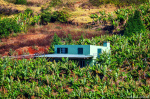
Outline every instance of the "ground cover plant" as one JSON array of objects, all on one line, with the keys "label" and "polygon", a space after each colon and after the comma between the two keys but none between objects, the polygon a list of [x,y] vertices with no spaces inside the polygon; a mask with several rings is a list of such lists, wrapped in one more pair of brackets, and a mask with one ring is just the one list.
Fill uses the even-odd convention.
[{"label": "ground cover plant", "polygon": [[[110,41],[111,49],[111,55],[106,54],[102,54],[100,58],[96,59],[98,63],[91,67],[85,66],[87,67],[80,68],[80,66],[77,66],[77,63],[66,59],[62,59],[62,62],[48,62],[45,58],[40,58],[28,60],[25,59],[21,60],[16,60],[8,58],[0,59],[0,68],[4,68],[0,70],[1,87],[0,94],[2,98],[44,98],[94,98],[92,97],[99,98],[131,98],[140,97],[149,98],[150,92],[149,71],[150,73],[150,31],[145,31],[147,32],[142,32],[138,34],[134,34],[130,37],[115,35],[112,36],[106,35],[100,37],[96,37],[91,39],[85,39],[81,36],[82,44],[102,45],[103,41]],[[79,43],[74,41],[74,45]]]}]

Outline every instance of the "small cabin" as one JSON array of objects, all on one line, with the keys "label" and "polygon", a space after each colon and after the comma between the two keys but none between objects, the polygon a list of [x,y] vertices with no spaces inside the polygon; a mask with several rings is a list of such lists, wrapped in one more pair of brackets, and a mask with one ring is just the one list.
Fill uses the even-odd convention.
[{"label": "small cabin", "polygon": [[52,59],[50,60],[55,60],[57,61],[62,59],[63,58],[68,58],[70,60],[78,61],[79,64],[77,64],[81,67],[87,66],[88,65],[93,66],[96,61],[96,58],[100,56],[100,54],[104,52],[104,51],[108,53],[110,53],[110,44],[109,42],[105,42],[104,41],[103,46],[87,45],[55,45],[54,54],[48,54],[37,56],[40,57],[44,57]]}]

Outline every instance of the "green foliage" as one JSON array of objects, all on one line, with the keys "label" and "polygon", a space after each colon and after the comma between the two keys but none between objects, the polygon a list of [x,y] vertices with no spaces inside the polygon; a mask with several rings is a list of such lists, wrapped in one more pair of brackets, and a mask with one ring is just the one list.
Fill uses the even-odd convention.
[{"label": "green foliage", "polygon": [[[0,71],[3,70],[3,72],[0,72],[4,77],[0,76],[2,78],[1,85],[3,85],[2,91],[0,91],[0,95],[3,97],[12,98],[18,98],[16,97],[27,98],[35,97],[42,98],[94,98],[115,98],[113,99],[129,97],[135,98],[146,97],[150,94],[148,79],[144,79],[149,76],[149,65],[150,41],[149,36],[150,30],[137,35],[133,34],[130,38],[128,37],[117,35],[105,35],[100,37],[96,37],[91,39],[85,39],[81,36],[82,45],[88,42],[93,45],[102,45],[104,41],[110,41],[111,49],[111,54],[102,53],[98,59],[98,63],[93,66],[88,66],[81,68],[77,66],[78,62],[69,60],[64,58],[60,61],[56,63],[55,61],[53,62],[47,61],[46,58],[40,58],[27,60],[27,59],[20,60],[12,59],[8,58],[0,59]],[[59,44],[60,40],[55,33],[55,44]],[[142,74],[138,72],[140,67]],[[74,42],[75,46],[79,42]],[[145,71],[145,75],[143,75]]]},{"label": "green foliage", "polygon": [[2,85],[3,71],[2,60],[3,59],[0,59],[0,88]]},{"label": "green foliage", "polygon": [[55,32],[53,40],[52,45],[60,45],[61,44],[61,40]]},{"label": "green foliage", "polygon": [[110,55],[108,53],[104,52],[104,53],[100,55],[101,56],[97,58],[97,61],[99,64],[104,66],[105,65],[109,65],[110,63]]},{"label": "green foliage", "polygon": [[64,23],[68,21],[68,18],[71,16],[67,13],[69,12],[62,11],[59,11],[58,14],[58,21]]},{"label": "green foliage", "polygon": [[136,34],[142,31],[145,31],[146,30],[141,19],[141,15],[139,11],[136,10],[134,14],[135,15],[133,15],[129,18],[127,23],[126,24],[125,30],[124,31],[124,35],[129,36],[133,35],[133,33]]},{"label": "green foliage", "polygon": [[67,43],[70,44],[71,44],[73,40],[72,41],[72,37],[71,34],[68,34],[68,37],[66,39]]},{"label": "green foliage", "polygon": [[[148,3],[143,3],[145,4],[142,4],[135,8],[135,7],[134,5],[132,9],[126,8],[127,9],[120,8],[122,9],[117,9],[117,10],[111,13],[106,14],[105,11],[100,11],[100,12],[99,16],[97,13],[93,14],[90,15],[90,16],[95,22],[94,24],[98,25],[99,24],[103,23],[103,25],[108,26],[110,26],[110,28],[108,28],[108,32],[111,32],[112,34],[112,30],[114,32],[120,32],[122,33],[125,27],[125,23],[127,27],[127,23],[129,19],[132,20],[134,15],[133,12],[139,11],[140,12],[139,16],[140,14],[140,18],[138,19],[134,19],[136,20],[135,22],[139,21],[140,23],[138,23],[139,25],[142,21],[142,24],[144,24],[146,29],[150,29],[150,14],[149,9],[150,7]],[[143,27],[143,25],[141,25],[139,29]],[[137,12],[135,16],[138,16],[138,14]],[[131,29],[133,27],[132,25]],[[141,21],[140,19],[141,17]],[[110,25],[111,23],[111,27]],[[130,22],[129,23],[130,25]]]},{"label": "green foliage", "polygon": [[138,74],[137,70],[133,70],[131,73],[132,77],[136,80],[138,80],[139,76],[139,72]]},{"label": "green foliage", "polygon": [[54,45],[61,45],[62,44],[61,41],[61,37],[60,39],[56,33],[55,33],[53,39],[53,41],[52,41],[49,49],[49,53],[54,53]]},{"label": "green foliage", "polygon": [[21,30],[21,25],[17,23],[15,19],[11,18],[7,18],[0,20],[0,37],[5,37],[9,35],[9,34],[14,32],[15,33],[22,31]]},{"label": "green foliage", "polygon": [[15,4],[21,4],[26,5],[27,4],[27,0],[16,0]]},{"label": "green foliage", "polygon": [[77,44],[82,45],[84,44],[83,40],[84,42],[84,38],[82,34],[80,38],[78,42],[77,40]]},{"label": "green foliage", "polygon": [[33,10],[29,8],[28,8],[23,12],[26,13],[28,15],[33,15]]},{"label": "green foliage", "polygon": [[56,11],[52,13],[48,11],[43,11],[43,13],[41,15],[41,22],[42,24],[46,24],[50,22],[53,22],[58,21],[63,23],[68,21],[69,16],[70,16],[67,12],[63,11]]},{"label": "green foliage", "polygon": [[43,11],[45,12],[41,14],[41,19],[40,17],[41,21],[41,24],[48,24],[46,23],[51,22],[51,13],[47,11]]},{"label": "green foliage", "polygon": [[119,6],[128,5],[135,4],[139,4],[146,3],[147,2],[148,4],[149,0],[129,0],[131,1],[127,0],[89,0],[91,4],[95,6],[99,6],[103,4],[106,4],[111,3]]},{"label": "green foliage", "polygon": [[62,0],[51,0],[50,5],[50,6],[54,7],[58,5],[62,4]]},{"label": "green foliage", "polygon": [[95,12],[95,14],[91,14],[90,17],[91,18],[93,19],[93,22],[95,18],[98,18],[98,16]]}]

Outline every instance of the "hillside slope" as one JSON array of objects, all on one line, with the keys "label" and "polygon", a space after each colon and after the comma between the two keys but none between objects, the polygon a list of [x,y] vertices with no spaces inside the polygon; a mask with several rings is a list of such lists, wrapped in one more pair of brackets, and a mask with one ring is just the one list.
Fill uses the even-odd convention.
[{"label": "hillside slope", "polygon": [[[19,15],[16,13],[22,13],[28,8],[29,8],[33,11],[35,15],[40,14],[41,14],[41,9],[49,9],[50,12],[57,11],[67,11],[71,16],[68,20],[68,24],[60,23],[50,23],[47,25],[36,24],[35,26],[30,25],[26,27],[23,25],[27,30],[27,31],[19,33],[12,33],[9,37],[3,38],[1,38],[0,43],[0,54],[3,55],[10,55],[10,50],[14,52],[22,49],[27,50],[26,48],[34,46],[41,47],[45,47],[47,48],[50,44],[53,38],[54,33],[55,33],[60,37],[63,39],[69,34],[71,34],[74,40],[78,40],[82,34],[85,38],[90,38],[106,34],[110,34],[110,35],[119,33],[124,27],[125,24],[127,20],[127,18],[132,12],[134,10],[128,10],[131,9],[136,9],[133,7],[129,6],[121,7],[124,9],[118,9],[117,5],[111,4],[105,4],[98,7],[97,6],[93,6],[89,1],[90,0],[62,0],[62,1],[61,5],[49,8],[50,3],[49,0],[42,1],[38,0],[27,0],[27,4],[25,5],[17,5],[13,3],[7,2],[4,0],[0,0],[0,13],[1,18],[13,17]],[[101,22],[97,23],[90,17],[92,14],[96,15],[97,13],[97,18],[101,19],[102,24]],[[22,15],[21,22],[26,25],[26,14],[24,17],[22,14],[16,18],[19,19]],[[120,21],[125,16],[126,18],[125,20],[124,18],[122,24]],[[27,20],[33,20],[38,16],[32,17],[33,18]],[[117,15],[110,15],[113,13],[120,13]],[[104,15],[99,14],[104,12]],[[38,23],[40,23],[40,19],[39,18]],[[148,16],[144,17],[145,18],[147,17],[146,21],[148,18]],[[126,11],[128,12],[130,13],[126,13]],[[143,9],[142,5],[141,8]],[[108,22],[105,21],[108,20]],[[125,11],[125,15],[124,14]],[[93,24],[94,21],[94,25]]]}]

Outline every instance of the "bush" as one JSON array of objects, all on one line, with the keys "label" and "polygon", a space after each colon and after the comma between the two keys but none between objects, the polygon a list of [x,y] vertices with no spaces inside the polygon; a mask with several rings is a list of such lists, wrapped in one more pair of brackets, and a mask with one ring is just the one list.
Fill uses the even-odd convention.
[{"label": "bush", "polygon": [[48,11],[43,11],[43,13],[41,15],[41,23],[43,24],[47,24],[49,22],[53,22],[58,21],[63,23],[68,21],[69,16],[70,16],[67,12],[63,11],[56,11],[52,13]]},{"label": "bush", "polygon": [[62,44],[61,41],[61,37],[60,39],[56,33],[55,33],[53,39],[53,41],[52,41],[49,49],[49,53],[54,53],[54,45],[61,45]]},{"label": "bush", "polygon": [[67,22],[70,15],[66,12],[65,11],[61,11],[59,12],[58,13],[58,20],[57,18],[58,21],[64,23],[62,22]]},{"label": "bush", "polygon": [[57,21],[59,14],[59,13],[60,12],[57,11],[53,12],[53,13],[51,17],[51,22],[53,22]]},{"label": "bush", "polygon": [[52,6],[56,6],[62,4],[62,0],[51,0],[50,5]]},{"label": "bush", "polygon": [[29,15],[33,15],[33,10],[29,8],[28,8],[23,12],[26,13],[27,15],[31,14]]},{"label": "bush", "polygon": [[45,25],[46,24],[49,22],[51,22],[51,13],[47,11],[44,11],[41,15],[41,24]]},{"label": "bush", "polygon": [[16,0],[15,4],[22,4],[26,5],[27,4],[27,0]]},{"label": "bush", "polygon": [[146,30],[144,25],[143,24],[143,23],[140,16],[141,16],[139,11],[137,9],[134,14],[134,15],[131,16],[128,20],[126,24],[126,26],[124,30],[124,35],[128,36],[132,36],[131,35],[139,32],[144,31]]},{"label": "bush", "polygon": [[6,18],[2,20],[0,20],[0,37],[5,37],[9,35],[9,34],[14,32],[15,33],[20,32],[21,31],[21,27],[20,24],[17,23],[15,19],[10,18]]}]

